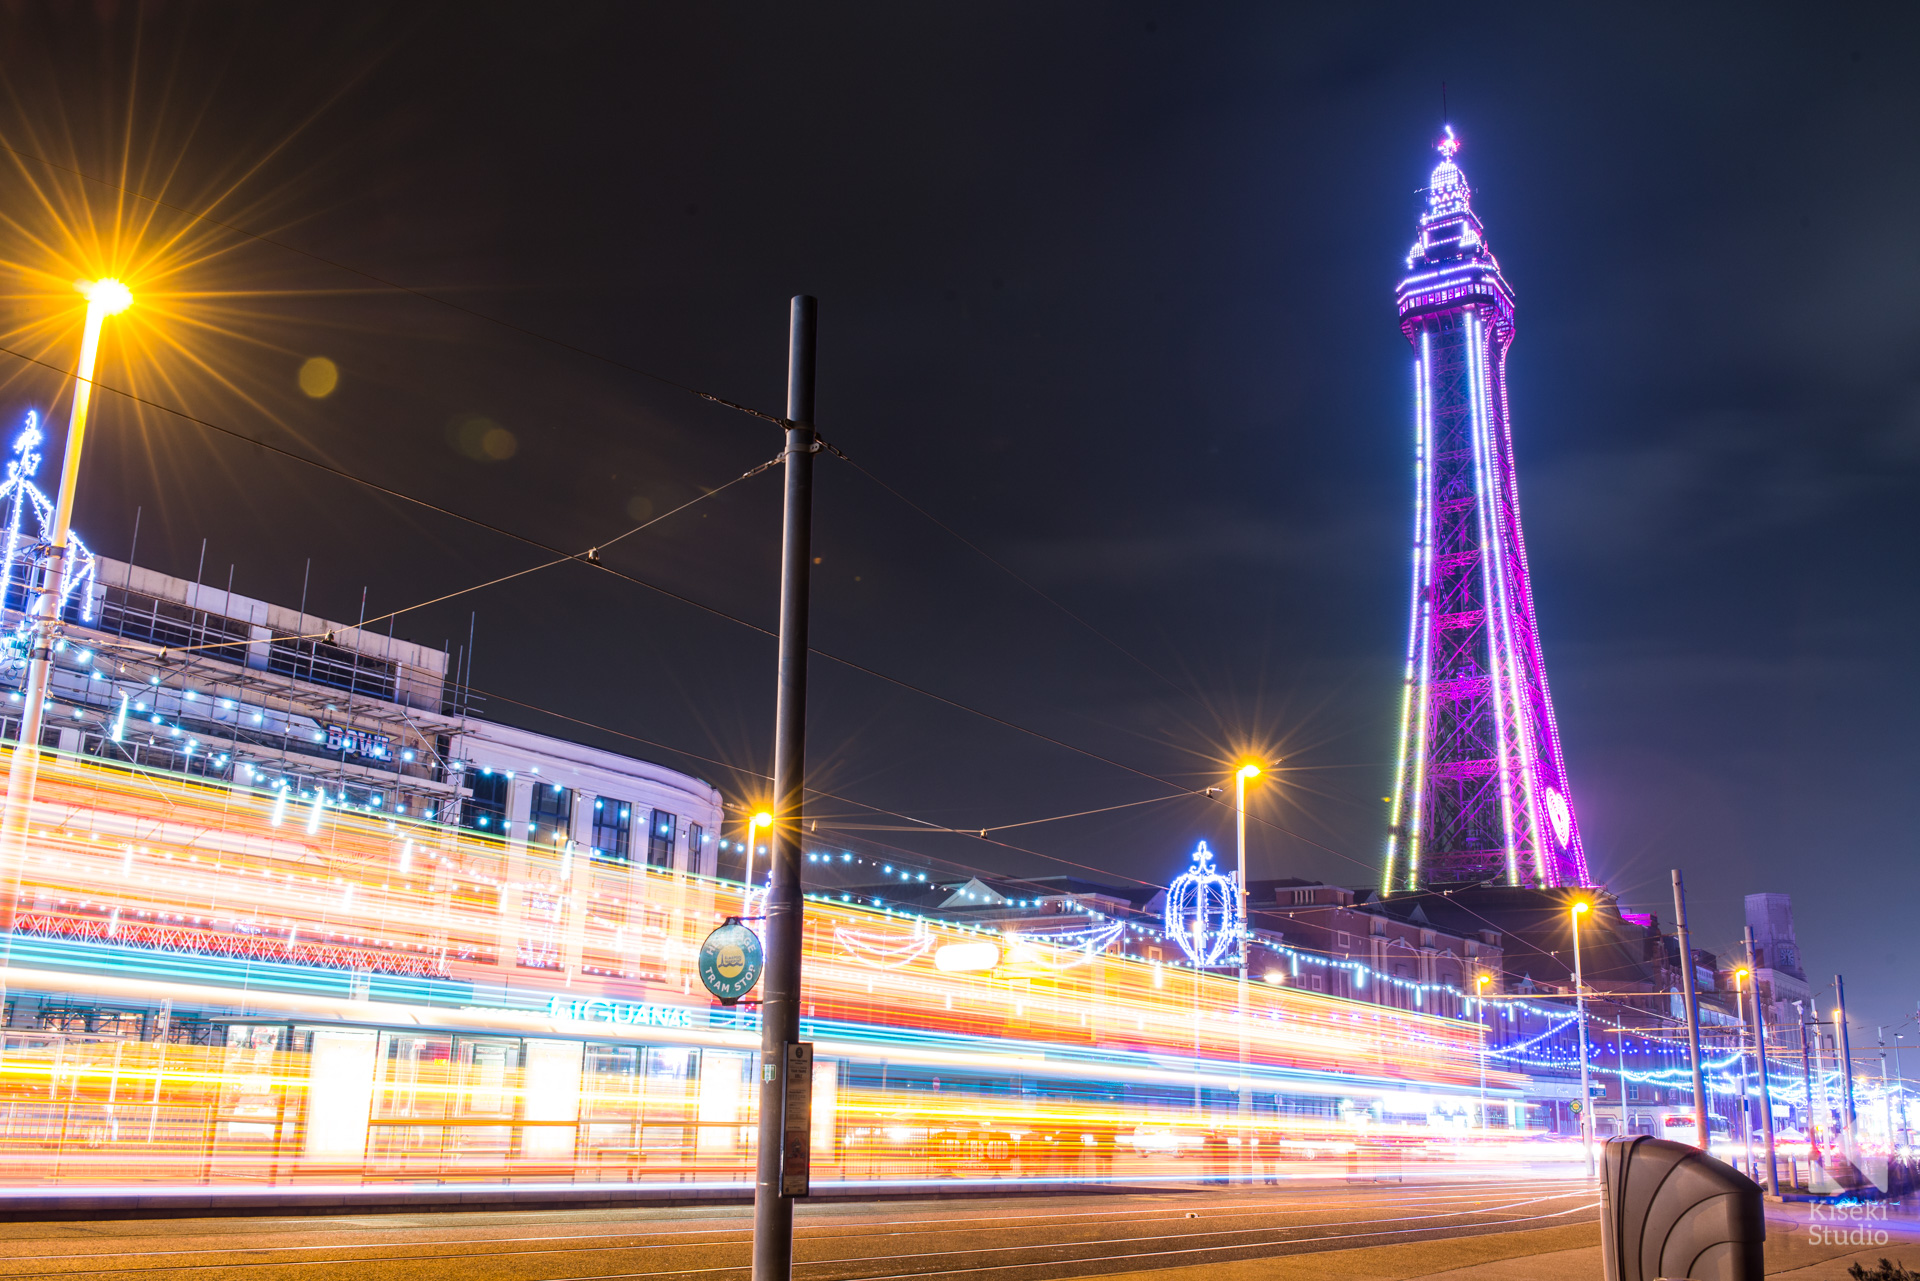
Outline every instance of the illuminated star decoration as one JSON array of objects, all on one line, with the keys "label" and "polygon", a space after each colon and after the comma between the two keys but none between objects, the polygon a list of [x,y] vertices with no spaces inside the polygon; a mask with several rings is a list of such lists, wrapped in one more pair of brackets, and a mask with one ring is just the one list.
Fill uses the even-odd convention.
[{"label": "illuminated star decoration", "polygon": [[1204,840],[1193,853],[1193,866],[1172,882],[1167,891],[1164,919],[1167,933],[1197,968],[1217,967],[1235,953],[1239,939],[1236,882],[1233,876],[1222,875],[1213,865],[1213,856]]},{"label": "illuminated star decoration", "polygon": [[[7,462],[5,482],[0,482],[0,500],[8,502],[4,548],[0,550],[0,586],[5,592],[7,605],[24,609],[29,604],[26,592],[36,554],[48,547],[53,519],[53,503],[32,480],[43,458],[38,449],[44,438],[37,411],[28,411],[25,427],[11,448],[16,456]],[[95,558],[83,541],[69,530],[68,567],[52,617],[62,617],[77,592],[80,600],[80,621],[91,622],[93,611],[92,586],[95,576]],[[28,643],[27,624],[24,619],[5,639],[15,658],[24,653]],[[22,511],[30,503],[38,524],[38,537],[23,545],[21,526]],[[16,606],[16,572],[20,597]]]}]

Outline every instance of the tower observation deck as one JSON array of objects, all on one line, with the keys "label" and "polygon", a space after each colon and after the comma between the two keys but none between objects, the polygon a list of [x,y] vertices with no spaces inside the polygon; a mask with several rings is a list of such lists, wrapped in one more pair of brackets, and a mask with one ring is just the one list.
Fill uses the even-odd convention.
[{"label": "tower observation deck", "polygon": [[1397,296],[1402,331],[1414,348],[1415,489],[1411,605],[1399,751],[1383,877],[1387,891],[1468,880],[1548,887],[1592,882],[1567,781],[1536,625],[1512,449],[1505,363],[1513,335],[1514,299],[1470,202],[1470,188],[1454,160],[1459,144],[1448,127]]}]

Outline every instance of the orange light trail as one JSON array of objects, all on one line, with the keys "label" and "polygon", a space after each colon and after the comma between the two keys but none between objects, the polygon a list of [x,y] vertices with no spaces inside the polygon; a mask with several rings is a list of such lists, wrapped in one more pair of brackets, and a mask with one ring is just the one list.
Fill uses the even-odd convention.
[{"label": "orange light trail", "polygon": [[[749,1016],[711,1006],[692,974],[698,943],[725,915],[753,915],[738,886],[366,812],[327,808],[315,832],[286,812],[276,827],[274,794],[59,756],[41,768],[8,973],[9,995],[91,1012],[85,1031],[8,1029],[1,1072],[0,1152],[52,1141],[65,1155],[53,1167],[9,1160],[20,1182],[269,1178],[277,1182],[360,1181],[428,1170],[517,1177],[548,1166],[577,1178],[748,1177],[756,1031]],[[1223,1161],[1410,1152],[1450,1160],[1506,1137],[1467,1126],[1481,1067],[1478,1025],[1261,983],[1242,1023],[1234,981],[1115,955],[1092,955],[873,908],[809,900],[803,1012],[829,1094],[816,1109],[817,1167],[850,1179],[976,1169],[1002,1178],[1067,1166],[1072,1177],[1192,1177]],[[162,1044],[147,1009],[163,1002],[226,1045]],[[944,973],[934,959],[943,946],[999,942],[994,969]],[[1523,1078],[1489,1066],[1486,1085],[1497,1103],[1515,1097]],[[1233,1105],[1243,1084],[1267,1102],[1244,1116]]]}]

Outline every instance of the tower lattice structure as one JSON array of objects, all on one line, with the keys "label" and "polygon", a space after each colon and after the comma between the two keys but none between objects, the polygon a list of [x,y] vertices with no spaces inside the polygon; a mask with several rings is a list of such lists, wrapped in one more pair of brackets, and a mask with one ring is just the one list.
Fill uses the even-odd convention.
[{"label": "tower lattice structure", "polygon": [[1402,330],[1414,348],[1415,498],[1411,613],[1398,759],[1383,880],[1388,891],[1441,883],[1485,881],[1530,886],[1589,884],[1591,879],[1573,806],[1538,637],[1512,449],[1506,367],[1514,329],[1513,297],[1472,208],[1469,187],[1454,159],[1459,144],[1448,128],[1397,296]]}]

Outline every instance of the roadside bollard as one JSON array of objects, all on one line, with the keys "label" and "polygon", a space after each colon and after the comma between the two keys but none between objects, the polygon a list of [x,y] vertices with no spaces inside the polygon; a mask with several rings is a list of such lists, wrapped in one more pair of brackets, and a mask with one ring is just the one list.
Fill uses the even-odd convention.
[{"label": "roadside bollard", "polygon": [[1602,1219],[1604,1281],[1762,1281],[1765,1227],[1760,1186],[1737,1170],[1689,1145],[1646,1137],[1609,1139],[1604,1148]]}]

